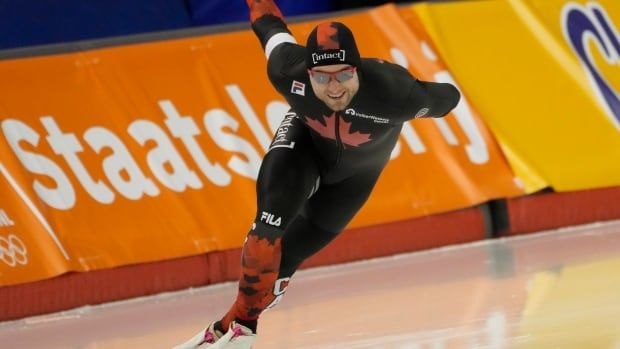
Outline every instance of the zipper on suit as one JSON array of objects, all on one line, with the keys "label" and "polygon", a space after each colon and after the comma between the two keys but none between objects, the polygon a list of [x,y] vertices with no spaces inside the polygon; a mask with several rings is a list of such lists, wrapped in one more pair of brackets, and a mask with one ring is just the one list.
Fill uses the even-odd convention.
[{"label": "zipper on suit", "polygon": [[343,149],[343,145],[342,140],[340,136],[339,124],[340,122],[340,114],[336,112],[335,131],[336,139],[338,147],[336,159],[334,166],[334,168],[338,167],[342,153]]}]

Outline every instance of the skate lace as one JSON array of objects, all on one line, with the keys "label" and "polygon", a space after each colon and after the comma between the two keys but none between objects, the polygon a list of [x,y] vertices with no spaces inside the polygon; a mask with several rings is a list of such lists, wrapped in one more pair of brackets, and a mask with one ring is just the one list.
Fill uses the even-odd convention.
[{"label": "skate lace", "polygon": [[242,327],[237,326],[232,329],[233,333],[232,339],[233,338],[240,337],[240,336],[244,336],[245,334],[241,328]]},{"label": "skate lace", "polygon": [[205,335],[202,343],[200,344],[205,343],[211,344],[215,343],[216,339],[213,333],[211,333],[208,329],[205,333]]}]

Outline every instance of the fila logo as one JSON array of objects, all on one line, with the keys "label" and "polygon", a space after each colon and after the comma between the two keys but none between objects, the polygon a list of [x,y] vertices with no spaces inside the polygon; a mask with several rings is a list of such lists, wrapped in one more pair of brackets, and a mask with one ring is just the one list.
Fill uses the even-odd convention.
[{"label": "fila logo", "polygon": [[266,212],[262,211],[261,221],[270,225],[278,227],[281,225],[281,217],[277,217],[273,214]]},{"label": "fila logo", "polygon": [[293,93],[301,96],[305,96],[305,84],[295,80],[293,80],[291,91]]}]

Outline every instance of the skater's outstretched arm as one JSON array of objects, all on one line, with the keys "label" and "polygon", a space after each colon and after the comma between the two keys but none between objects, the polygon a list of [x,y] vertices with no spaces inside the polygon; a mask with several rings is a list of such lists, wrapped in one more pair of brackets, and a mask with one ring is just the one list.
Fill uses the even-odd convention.
[{"label": "skater's outstretched arm", "polygon": [[[454,85],[447,83],[441,83],[416,80],[411,89],[409,99],[410,103],[407,108],[409,112],[410,118],[427,118],[431,117],[436,118],[444,116],[454,109],[460,100],[461,96],[459,91]],[[421,110],[419,106],[424,106]]]},{"label": "skater's outstretched arm", "polygon": [[297,43],[288,28],[285,22],[282,13],[273,0],[246,0],[250,10],[250,18],[253,31],[257,35],[268,59],[275,48],[284,43],[290,43],[295,44]]}]

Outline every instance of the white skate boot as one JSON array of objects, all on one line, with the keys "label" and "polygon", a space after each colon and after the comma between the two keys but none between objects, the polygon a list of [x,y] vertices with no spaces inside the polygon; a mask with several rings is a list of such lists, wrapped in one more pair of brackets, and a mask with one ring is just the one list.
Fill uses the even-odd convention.
[{"label": "white skate boot", "polygon": [[182,344],[176,346],[172,349],[193,349],[214,348],[214,344],[221,338],[225,335],[220,332],[214,329],[215,322],[213,322],[205,329],[200,332],[189,340]]}]

